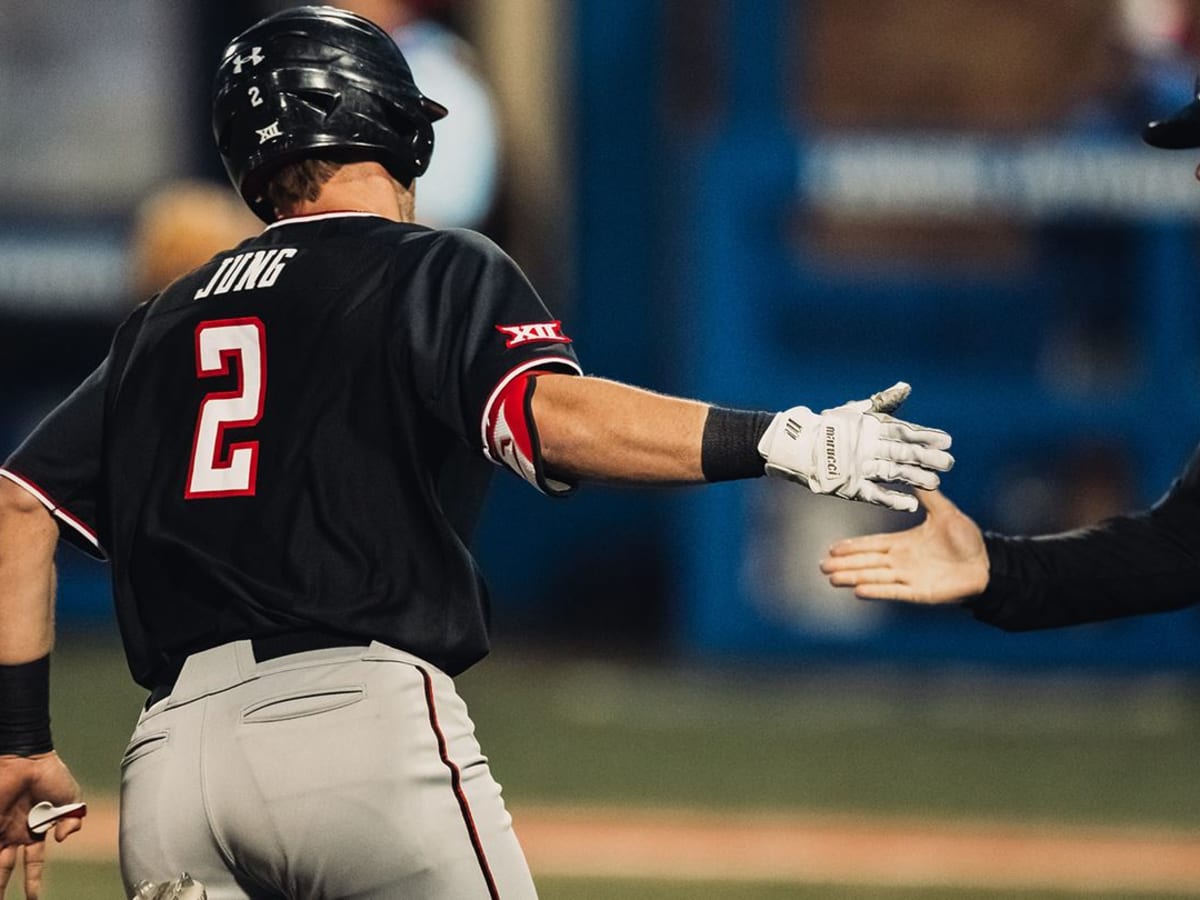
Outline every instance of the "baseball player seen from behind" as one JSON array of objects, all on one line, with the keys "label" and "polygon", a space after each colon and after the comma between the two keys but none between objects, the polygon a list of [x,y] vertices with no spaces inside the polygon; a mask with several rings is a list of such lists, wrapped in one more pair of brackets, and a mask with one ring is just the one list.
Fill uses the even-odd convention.
[{"label": "baseball player seen from behind", "polygon": [[[106,361],[6,460],[0,477],[0,879],[24,856],[27,894],[37,896],[45,847],[27,827],[26,814],[37,803],[77,804],[80,790],[53,749],[47,711],[54,547],[59,536],[111,561],[115,604],[131,674],[150,693],[122,761],[120,856],[127,891],[190,873],[212,900],[354,898],[530,898],[537,895],[511,822],[452,678],[488,653],[487,595],[467,546],[491,473],[501,465],[548,495],[566,496],[580,480],[679,484],[773,475],[824,493],[911,510],[917,502],[885,481],[931,488],[952,464],[947,434],[892,418],[907,385],[819,413],[798,406],[778,414],[720,409],[582,375],[569,337],[510,259],[479,234],[414,225],[414,186],[433,152],[432,123],[447,111],[418,90],[393,40],[362,18],[326,7],[301,7],[266,18],[231,42],[218,69],[213,102],[213,133],[234,185],[267,226],[261,234],[218,256],[138,308],[117,331]],[[55,826],[60,840],[81,824],[66,817]]]},{"label": "baseball player seen from behind", "polygon": [[[834,586],[851,587],[859,598],[931,604],[962,604],[979,620],[1011,632],[1043,629],[1181,609],[1200,601],[1200,449],[1196,448],[1182,474],[1151,509],[1110,518],[1091,527],[1054,535],[1031,537],[986,534],[939,491],[917,491],[927,515],[923,523],[907,531],[850,538],[834,544],[820,566]],[[1142,137],[1151,146],[1168,149],[1200,149],[1200,79],[1195,100],[1167,118],[1147,124]]]}]

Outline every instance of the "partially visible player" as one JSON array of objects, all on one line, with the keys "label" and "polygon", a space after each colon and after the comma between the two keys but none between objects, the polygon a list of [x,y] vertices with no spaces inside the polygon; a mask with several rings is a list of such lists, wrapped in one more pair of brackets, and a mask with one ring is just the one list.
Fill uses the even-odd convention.
[{"label": "partially visible player", "polygon": [[471,45],[426,14],[431,4],[405,0],[338,0],[333,4],[375,22],[394,38],[406,59],[417,81],[455,112],[435,125],[439,152],[422,178],[418,208],[418,222],[437,228],[480,228],[494,205],[501,165],[501,125],[498,109]]},{"label": "partially visible player", "polygon": [[[218,70],[213,131],[233,182],[267,229],[172,284],[123,323],[102,366],[38,427],[0,472],[0,867],[25,846],[27,894],[37,892],[43,850],[23,818],[37,802],[74,804],[79,790],[52,749],[47,706],[54,548],[58,535],[111,560],[117,612],[131,673],[150,693],[122,763],[120,854],[127,889],[190,872],[215,900],[259,898],[530,898],[536,893],[508,814],[452,678],[488,653],[489,598],[467,546],[492,473],[502,465],[547,495],[568,495],[580,479],[679,484],[773,475],[845,498],[915,510],[916,500],[887,482],[933,488],[952,462],[949,436],[889,416],[909,392],[905,385],[820,413],[798,406],[781,413],[726,410],[581,375],[571,340],[511,260],[480,234],[414,225],[414,185],[433,152],[432,123],[447,111],[418,90],[402,55],[386,33],[360,17],[328,7],[300,7],[267,18],[232,41]],[[512,535],[513,564],[525,566],[538,550]]]},{"label": "partially visible player", "polygon": [[859,598],[930,604],[961,603],[980,620],[1010,631],[1042,629],[1180,609],[1200,602],[1200,449],[1163,499],[1149,510],[1111,518],[1091,527],[1053,535],[1024,538],[985,533],[940,492],[916,492],[927,514],[924,523],[905,531],[852,538],[834,544],[820,566],[834,586],[851,587]]},{"label": "partially visible player", "polygon": [[239,199],[224,186],[204,181],[183,179],[162,184],[140,202],[135,212],[129,242],[129,267],[132,295],[139,302],[161,291],[172,281],[198,267],[218,253],[233,247],[256,234],[262,225]]},{"label": "partially visible player", "polygon": [[[917,492],[926,513],[925,521],[911,530],[848,539],[834,544],[820,566],[834,586],[852,587],[858,597],[929,604],[961,603],[980,620],[1013,631],[1056,627],[1179,609],[1200,603],[1200,446],[1181,475],[1153,508],[1112,518],[1091,527],[1054,535],[1021,538],[985,533],[940,492]],[[1170,149],[1200,149],[1200,81],[1195,100],[1168,118],[1147,124],[1142,137],[1152,146]]]}]

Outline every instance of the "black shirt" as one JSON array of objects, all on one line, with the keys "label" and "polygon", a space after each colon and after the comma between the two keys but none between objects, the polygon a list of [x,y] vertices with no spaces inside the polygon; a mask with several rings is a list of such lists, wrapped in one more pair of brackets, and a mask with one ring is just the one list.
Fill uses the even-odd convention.
[{"label": "black shirt", "polygon": [[1091,527],[1052,536],[1016,537],[988,534],[985,539],[990,565],[990,581],[984,593],[966,602],[977,618],[1009,631],[1040,629],[1178,609],[1200,602],[1200,447],[1196,448],[1183,474],[1156,505],[1147,511],[1112,518]]},{"label": "black shirt", "polygon": [[436,231],[364,214],[337,213],[282,221],[173,284],[120,326],[106,360],[12,455],[0,473],[27,486],[55,512],[66,538],[111,559],[117,614],[134,678],[152,688],[189,652],[237,639],[313,629],[388,642],[456,675],[487,653],[487,594],[467,546],[492,473],[482,427],[490,405],[509,378],[522,371],[580,371],[568,340],[557,327],[513,328],[551,318],[518,267],[485,237],[464,230]]}]

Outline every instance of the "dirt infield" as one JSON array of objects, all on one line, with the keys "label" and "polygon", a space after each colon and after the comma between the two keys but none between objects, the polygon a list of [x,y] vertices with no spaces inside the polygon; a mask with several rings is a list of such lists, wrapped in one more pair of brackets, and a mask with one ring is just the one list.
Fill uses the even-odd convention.
[{"label": "dirt infield", "polygon": [[[678,810],[522,806],[513,810],[516,826],[535,874],[575,876],[867,884],[902,886],[971,886],[1022,889],[1054,888],[1074,890],[1157,891],[1200,896],[1200,832],[1108,827],[1029,826],[1014,823],[944,822],[856,816],[719,813]],[[63,856],[80,859],[109,859],[116,851],[116,809],[111,802],[92,803],[84,830],[56,851]]]}]

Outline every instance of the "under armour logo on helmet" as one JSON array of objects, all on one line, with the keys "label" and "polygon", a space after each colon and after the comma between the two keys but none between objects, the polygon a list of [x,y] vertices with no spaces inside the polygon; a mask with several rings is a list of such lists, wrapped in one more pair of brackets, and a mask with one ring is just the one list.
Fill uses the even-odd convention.
[{"label": "under armour logo on helmet", "polygon": [[265,60],[265,56],[261,54],[262,47],[254,46],[249,55],[245,57],[240,56],[234,57],[234,74],[241,74],[243,66],[248,63],[256,66]]}]

